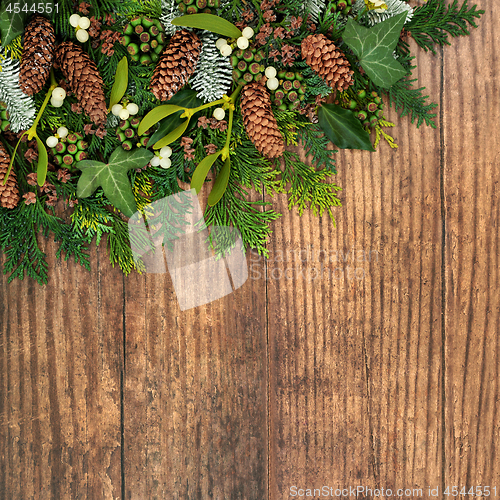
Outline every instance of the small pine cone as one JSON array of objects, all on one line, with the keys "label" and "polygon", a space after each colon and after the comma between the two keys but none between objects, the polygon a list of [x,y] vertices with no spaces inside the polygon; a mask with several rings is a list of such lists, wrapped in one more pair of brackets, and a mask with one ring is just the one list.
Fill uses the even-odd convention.
[{"label": "small pine cone", "polygon": [[197,35],[184,29],[176,32],[172,37],[169,44],[162,54],[154,71],[150,85],[150,89],[157,99],[164,101],[169,99],[181,89],[187,82],[195,70],[198,59],[200,54],[202,43]]},{"label": "small pine cone", "polygon": [[14,169],[11,170],[6,184],[2,185],[9,166],[10,158],[2,143],[0,141],[0,206],[11,209],[16,207],[20,199],[17,180]]},{"label": "small pine cone", "polygon": [[273,158],[281,156],[285,150],[285,145],[278,128],[277,122],[272,112],[271,105],[271,99],[267,91],[260,83],[254,82],[243,87],[241,95],[241,110],[246,130],[251,140],[262,155],[268,158]]},{"label": "small pine cone", "polygon": [[353,82],[352,76],[354,72],[350,69],[350,65],[342,52],[336,48],[335,44],[322,34],[314,34],[306,37],[301,43],[302,56],[310,67],[333,89],[341,91],[345,91]]},{"label": "small pine cone", "polygon": [[77,97],[81,106],[85,112],[90,118],[94,124],[98,125],[105,124],[107,117],[107,109],[103,87],[103,80],[97,69],[96,65],[84,51],[77,45],[72,42],[64,42],[57,47],[55,61],[60,68],[71,90]]},{"label": "small pine cone", "polygon": [[33,95],[38,93],[43,87],[48,78],[52,65],[55,43],[55,33],[51,22],[42,16],[38,15],[34,15],[26,26],[24,36],[24,43],[20,66],[19,84],[22,91],[28,95]]}]

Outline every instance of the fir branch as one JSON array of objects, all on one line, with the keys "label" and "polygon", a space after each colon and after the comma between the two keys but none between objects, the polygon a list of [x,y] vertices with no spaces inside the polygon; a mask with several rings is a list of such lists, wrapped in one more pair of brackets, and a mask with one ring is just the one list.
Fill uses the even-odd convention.
[{"label": "fir branch", "polygon": [[178,17],[181,14],[178,8],[175,0],[161,0],[161,9],[162,13],[159,19],[165,31],[166,35],[170,36],[182,28],[180,26],[172,25],[171,22],[174,18]]},{"label": "fir branch", "polygon": [[7,110],[10,116],[10,127],[12,131],[16,133],[22,130],[26,130],[34,123],[36,111],[34,97],[28,96],[21,91],[19,84],[20,62],[16,59],[11,59],[7,51],[0,46],[0,100],[6,104]]},{"label": "fir branch", "polygon": [[426,51],[430,50],[435,55],[434,44],[443,45],[450,45],[448,35],[455,37],[469,35],[468,24],[477,29],[475,18],[479,18],[486,11],[482,10],[476,10],[476,4],[469,8],[467,0],[458,9],[458,0],[454,0],[453,3],[447,6],[444,0],[428,0],[426,4],[415,9],[413,18],[406,28],[417,43],[421,47]]},{"label": "fir branch", "polygon": [[331,155],[339,151],[328,149],[331,144],[330,140],[325,135],[319,125],[310,123],[306,127],[299,129],[299,139],[300,139],[306,155],[307,156],[311,155],[311,160],[315,168],[318,169],[323,168],[333,174],[337,173],[335,162]]},{"label": "fir branch", "polygon": [[201,52],[194,75],[190,80],[190,87],[197,91],[197,96],[206,103],[221,99],[224,94],[228,93],[233,83],[232,73],[233,69],[228,57],[223,57],[215,45],[219,36],[205,30],[201,36],[202,44]]},{"label": "fir branch", "polygon": [[40,284],[48,283],[48,265],[45,259],[46,255],[39,247],[37,239],[39,230],[45,238],[50,232],[54,233],[55,241],[60,241],[61,245],[55,254],[58,259],[64,251],[66,261],[73,255],[76,262],[90,270],[88,251],[85,240],[73,232],[71,226],[64,224],[62,220],[46,212],[39,198],[35,204],[27,205],[22,201],[15,209],[0,209],[0,248],[4,249],[7,258],[4,268],[4,274],[11,273],[8,280],[9,284],[16,277],[22,280],[26,275],[34,279]]},{"label": "fir branch", "polygon": [[[370,10],[364,14],[360,20],[365,22],[366,25],[370,26],[374,26],[374,25],[406,11],[408,12],[406,19],[405,24],[409,23],[413,15],[413,11],[412,7],[402,0],[384,0],[388,8],[382,12],[378,12],[375,10]],[[364,0],[356,0],[353,6],[353,12],[358,15],[366,9],[366,5]]]},{"label": "fir branch", "polygon": [[[240,232],[245,250],[249,248],[255,248],[260,255],[269,256],[269,252],[265,245],[272,231],[268,225],[282,215],[272,210],[265,210],[271,203],[262,201],[247,201],[249,193],[243,187],[239,185],[232,169],[226,191],[220,201],[212,207],[208,206],[205,213],[205,221],[208,226],[218,226],[234,228]],[[228,240],[217,238],[215,250],[217,256],[225,255],[230,249],[233,242],[232,238]],[[228,235],[235,235],[234,231],[228,231]]]},{"label": "fir branch", "polygon": [[301,161],[298,154],[290,151],[285,151],[283,158],[283,164],[284,168],[280,183],[280,191],[288,193],[288,209],[296,206],[301,216],[306,208],[310,208],[314,215],[322,216],[325,210],[326,210],[334,222],[332,207],[341,205],[340,201],[336,194],[341,188],[337,185],[324,182],[331,174],[327,169],[317,170]]}]

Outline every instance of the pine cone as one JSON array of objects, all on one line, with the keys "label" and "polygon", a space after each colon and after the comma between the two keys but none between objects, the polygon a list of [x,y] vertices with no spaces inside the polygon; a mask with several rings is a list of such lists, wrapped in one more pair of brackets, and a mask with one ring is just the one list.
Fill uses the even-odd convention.
[{"label": "pine cone", "polygon": [[352,75],[354,71],[350,70],[350,65],[342,52],[336,48],[335,44],[322,34],[314,34],[307,37],[303,40],[301,46],[302,56],[310,67],[333,89],[344,91],[353,83]]},{"label": "pine cone", "polygon": [[97,69],[96,65],[84,51],[77,45],[72,42],[64,42],[57,47],[56,52],[55,62],[61,69],[71,91],[75,93],[83,109],[95,125],[101,125],[105,123],[107,118],[107,109],[103,87],[103,80]]},{"label": "pine cone", "polygon": [[19,84],[22,91],[26,94],[31,96],[40,92],[48,78],[52,65],[55,42],[55,33],[51,22],[42,16],[38,15],[34,15],[26,26],[24,36],[24,43],[20,66]]},{"label": "pine cone", "polygon": [[3,182],[9,166],[10,158],[2,143],[0,141],[0,206],[11,209],[16,207],[20,199],[17,180],[14,169],[11,170],[7,183],[3,186]]},{"label": "pine cone", "polygon": [[200,53],[202,43],[197,35],[184,29],[175,33],[172,37],[169,44],[162,54],[154,71],[151,82],[150,88],[155,97],[162,101],[168,100],[182,88],[187,82],[195,70]]},{"label": "pine cone", "polygon": [[243,87],[241,95],[241,109],[246,130],[250,138],[261,154],[268,158],[274,158],[282,155],[285,150],[285,145],[278,128],[277,122],[271,110],[271,99],[266,89],[260,83],[254,82]]}]

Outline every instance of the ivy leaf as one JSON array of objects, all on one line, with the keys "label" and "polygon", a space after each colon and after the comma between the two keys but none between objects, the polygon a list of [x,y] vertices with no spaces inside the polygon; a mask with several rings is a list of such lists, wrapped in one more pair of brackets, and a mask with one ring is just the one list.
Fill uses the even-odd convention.
[{"label": "ivy leaf", "polygon": [[370,28],[365,28],[350,17],[343,34],[343,40],[359,59],[360,64],[374,84],[383,88],[389,88],[408,73],[406,69],[394,58],[393,53],[396,46],[407,15],[406,11],[377,24]]},{"label": "ivy leaf", "polygon": [[[0,12],[0,22],[1,44],[3,46],[9,45],[13,40],[24,32],[25,23],[28,13],[21,10],[17,13],[14,13],[13,8],[16,3],[5,0],[1,3]],[[16,5],[19,7],[24,6],[25,3]],[[10,5],[11,12],[6,10],[9,5]]]},{"label": "ivy leaf", "polygon": [[133,151],[125,151],[120,145],[111,155],[107,164],[101,162],[90,160],[84,160],[77,163],[76,167],[82,171],[77,187],[77,197],[84,198],[91,196],[96,189],[100,186],[102,187],[105,195],[115,208],[119,209],[126,217],[131,217],[137,210],[135,199],[127,173],[131,169],[144,167],[153,157],[153,153],[145,149],[137,149]]},{"label": "ivy leaf", "polygon": [[189,14],[175,18],[171,22],[172,25],[181,26],[206,30],[231,38],[238,38],[242,36],[242,32],[232,23],[218,16],[211,14],[204,13],[200,14]]},{"label": "ivy leaf", "polygon": [[187,87],[185,87],[172,96],[165,104],[171,104],[179,106],[186,108],[195,108],[200,106],[204,104],[204,101],[198,98],[196,91]]},{"label": "ivy leaf", "polygon": [[230,157],[228,156],[225,162],[216,179],[213,187],[208,198],[208,206],[214,206],[219,202],[227,188],[228,182],[229,181],[231,164]]},{"label": "ivy leaf", "polygon": [[334,104],[323,104],[318,111],[319,125],[333,144],[339,148],[344,149],[358,149],[362,150],[375,151],[370,141],[369,135],[363,127],[358,119],[351,110],[346,109]]},{"label": "ivy leaf", "polygon": [[115,80],[112,87],[109,106],[109,112],[114,105],[119,103],[123,96],[124,96],[128,86],[128,63],[127,58],[125,55],[118,64],[115,76]]}]

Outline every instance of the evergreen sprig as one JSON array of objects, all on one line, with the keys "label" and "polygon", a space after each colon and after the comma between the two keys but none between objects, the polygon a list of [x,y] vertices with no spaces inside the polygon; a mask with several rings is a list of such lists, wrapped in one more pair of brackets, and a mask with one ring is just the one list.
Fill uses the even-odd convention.
[{"label": "evergreen sprig", "polygon": [[476,9],[476,4],[469,8],[467,0],[465,0],[460,8],[458,6],[458,0],[454,0],[451,4],[447,6],[444,0],[428,0],[426,4],[416,8],[412,19],[405,27],[420,47],[435,54],[434,45],[450,45],[448,35],[455,37],[469,35],[468,25],[476,27],[475,19],[479,19],[485,11]]}]

